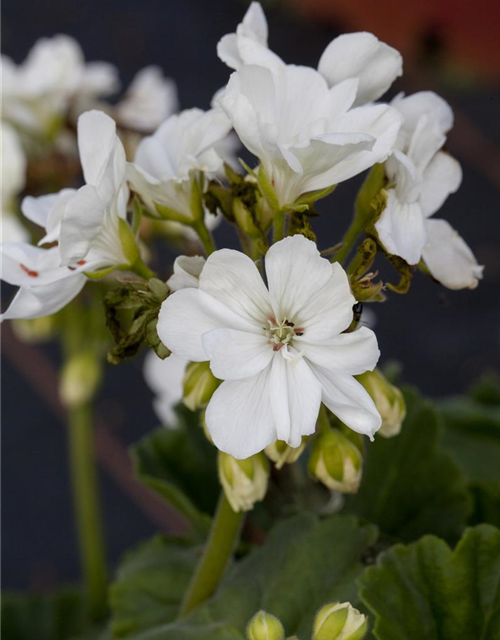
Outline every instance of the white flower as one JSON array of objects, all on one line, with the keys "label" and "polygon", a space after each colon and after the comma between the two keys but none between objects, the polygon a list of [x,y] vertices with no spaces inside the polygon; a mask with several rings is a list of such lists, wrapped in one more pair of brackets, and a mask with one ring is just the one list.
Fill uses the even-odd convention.
[{"label": "white flower", "polygon": [[22,224],[15,213],[17,197],[24,187],[27,161],[21,143],[15,130],[2,120],[0,124],[1,146],[1,182],[0,186],[2,211],[1,224],[1,235],[2,241],[17,242],[27,241],[29,237],[27,230]]},{"label": "white flower", "polygon": [[150,351],[145,358],[143,371],[146,382],[156,396],[153,401],[153,408],[161,424],[175,429],[178,425],[178,417],[174,410],[175,406],[181,402],[183,397],[183,379],[188,362],[186,359],[180,358],[173,354],[163,360],[156,355],[154,351]]},{"label": "white flower", "polygon": [[3,243],[2,248],[2,279],[21,288],[3,318],[29,318],[45,316],[58,311],[79,293],[86,281],[85,272],[94,272],[109,268],[126,267],[130,262],[122,241],[124,230],[129,229],[125,220],[128,197],[128,189],[125,182],[125,157],[123,148],[117,136],[113,120],[101,112],[92,111],[81,115],[78,124],[78,136],[80,155],[84,176],[87,184],[78,190],[66,189],[59,193],[36,198],[28,197],[23,200],[22,209],[26,217],[45,229],[46,234],[41,244],[58,242],[57,246],[46,249],[23,243]]},{"label": "white flower", "polygon": [[293,204],[301,194],[326,188],[353,177],[378,162],[383,162],[391,152],[401,123],[401,115],[393,108],[386,105],[370,105],[351,109],[356,97],[358,81],[354,79],[346,80],[330,89],[322,76],[312,68],[289,65],[276,67],[272,70],[256,65],[245,65],[232,75],[220,103],[227,114],[244,145],[260,160],[267,177],[274,189],[280,207]]},{"label": "white flower", "polygon": [[114,92],[117,88],[117,72],[113,66],[102,62],[86,64],[81,48],[73,38],[63,35],[57,35],[51,38],[43,38],[37,41],[22,64],[18,66],[6,56],[2,56],[3,94],[3,118],[27,130],[43,134],[47,134],[56,120],[64,116],[71,105],[72,101],[88,101]]},{"label": "white flower", "polygon": [[159,336],[169,349],[179,357],[196,362],[209,361],[213,375],[224,381],[214,394],[207,408],[206,423],[216,447],[238,458],[247,458],[279,439],[297,448],[303,436],[314,432],[321,401],[353,430],[371,435],[380,427],[381,421],[371,398],[353,376],[374,368],[379,356],[375,334],[364,327],[353,333],[342,333],[352,322],[354,299],[350,291],[347,276],[340,265],[331,263],[321,257],[314,243],[299,235],[284,239],[271,247],[266,256],[267,289],[254,263],[242,253],[226,249],[214,252],[207,260],[199,279],[199,288],[182,289],[169,296],[162,306],[158,323]]},{"label": "white flower", "polygon": [[408,97],[399,96],[392,102],[404,118],[395,151],[386,163],[386,173],[389,183],[387,205],[375,226],[381,241],[389,253],[400,256],[411,265],[416,264],[423,258],[433,277],[451,289],[474,288],[482,274],[482,267],[478,265],[471,251],[455,230],[445,220],[428,220],[442,206],[449,194],[456,192],[462,180],[462,173],[459,163],[442,149],[453,123],[453,112],[445,101],[432,92],[420,92]]},{"label": "white flower", "polygon": [[181,289],[193,287],[197,288],[199,285],[199,278],[205,263],[205,258],[198,256],[178,256],[174,262],[173,271],[173,275],[166,281],[171,291],[176,291]]},{"label": "white flower", "polygon": [[[355,103],[355,107],[378,99],[388,90],[396,78],[402,75],[402,58],[399,52],[386,44],[381,42],[372,33],[360,32],[338,36],[328,45],[320,59],[318,69],[331,87],[347,79],[358,79],[359,83]],[[217,52],[220,59],[233,69],[238,70],[245,64],[253,64],[273,68],[284,64],[280,57],[268,49],[268,25],[261,5],[257,2],[252,2],[242,21],[238,26],[235,33],[225,35],[218,43]]]},{"label": "white flower", "polygon": [[211,175],[218,171],[222,164],[221,157],[214,151],[214,146],[226,137],[231,127],[229,121],[221,109],[212,109],[206,112],[199,109],[190,109],[168,118],[153,135],[143,139],[137,148],[134,163],[128,165],[130,182],[133,188],[141,197],[151,213],[158,215],[157,203],[167,210],[172,219],[185,223],[193,222],[195,216],[192,209],[192,192],[200,173]]},{"label": "white flower", "polygon": [[149,66],[137,72],[124,97],[118,104],[115,112],[117,120],[122,126],[146,133],[154,131],[165,120],[177,110],[178,106],[177,88],[173,80],[164,77],[161,69],[156,66]]}]

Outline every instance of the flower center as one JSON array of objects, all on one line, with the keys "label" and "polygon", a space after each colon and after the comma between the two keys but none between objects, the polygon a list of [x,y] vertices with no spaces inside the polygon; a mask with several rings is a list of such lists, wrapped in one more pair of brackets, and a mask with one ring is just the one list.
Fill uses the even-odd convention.
[{"label": "flower center", "polygon": [[273,351],[278,351],[284,347],[291,344],[294,337],[303,335],[304,331],[304,327],[296,327],[294,323],[285,318],[279,322],[273,317],[268,317],[269,328],[265,328],[266,335],[268,336],[268,344],[272,345]]}]

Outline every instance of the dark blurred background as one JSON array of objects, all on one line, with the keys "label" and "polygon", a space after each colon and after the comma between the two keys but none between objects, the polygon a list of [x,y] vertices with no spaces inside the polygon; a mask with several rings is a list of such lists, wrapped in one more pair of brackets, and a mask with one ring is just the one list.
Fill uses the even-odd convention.
[{"label": "dark blurred background", "polygon": [[[440,0],[430,3],[359,0],[300,0],[265,4],[270,27],[270,46],[288,62],[315,66],[328,41],[343,31],[370,30],[405,54],[405,75],[390,92],[434,89],[454,106],[457,121],[447,146],[463,165],[464,179],[460,191],[449,199],[438,216],[445,218],[461,233],[485,268],[484,279],[476,291],[450,292],[418,274],[408,296],[391,295],[388,304],[373,306],[383,362],[394,359],[401,363],[403,381],[419,386],[426,395],[435,396],[462,393],[483,371],[497,367],[500,361],[500,250],[500,55],[499,44],[500,6],[497,0],[468,2]],[[2,457],[3,515],[2,555],[4,588],[47,588],[79,579],[71,509],[64,418],[57,401],[57,350],[54,346],[29,347],[16,341],[9,328],[4,326],[2,368]],[[141,67],[156,63],[177,82],[182,107],[208,107],[213,93],[227,81],[229,71],[216,57],[216,44],[221,36],[234,30],[249,4],[239,0],[33,0],[29,2],[3,0],[2,51],[20,63],[38,37],[66,33],[78,39],[88,60],[106,60],[118,66],[125,85]],[[108,370],[98,404],[97,446],[101,470],[106,531],[111,562],[115,565],[127,547],[158,530],[176,529],[170,513],[134,483],[125,449],[156,425],[149,392],[143,380],[141,359]],[[347,225],[359,180],[343,183],[321,208],[323,215],[315,224],[326,246],[340,238]],[[220,242],[235,244],[231,230],[218,229]]]}]

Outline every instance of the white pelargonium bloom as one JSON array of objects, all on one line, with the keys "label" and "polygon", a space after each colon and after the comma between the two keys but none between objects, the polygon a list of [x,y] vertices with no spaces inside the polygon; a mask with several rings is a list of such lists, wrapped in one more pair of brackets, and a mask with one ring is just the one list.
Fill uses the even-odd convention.
[{"label": "white pelargonium bloom", "polygon": [[19,138],[14,129],[2,120],[0,124],[1,148],[1,182],[0,186],[2,213],[1,218],[1,241],[16,242],[23,242],[30,238],[27,230],[16,215],[17,203],[17,197],[25,186],[27,161]]},{"label": "white pelargonium bloom", "polygon": [[177,89],[174,81],[164,76],[159,66],[149,66],[137,72],[124,97],[117,105],[115,111],[116,118],[121,126],[142,132],[149,133],[158,128],[160,124],[178,109],[178,100]]},{"label": "white pelargonium bloom", "polygon": [[90,111],[81,116],[78,123],[78,143],[84,176],[87,184],[78,190],[66,189],[58,193],[36,198],[28,197],[23,200],[22,211],[27,218],[45,229],[46,234],[39,244],[59,243],[48,249],[24,243],[2,243],[2,280],[21,288],[2,319],[39,317],[56,313],[80,292],[87,279],[84,273],[127,266],[130,261],[122,241],[127,210],[128,188],[125,182],[125,156],[122,144],[116,134],[115,124],[109,116],[97,111]]},{"label": "white pelargonium bloom", "polygon": [[157,204],[161,206],[171,219],[188,224],[194,220],[192,197],[201,173],[209,177],[217,172],[222,164],[222,160],[213,147],[226,137],[232,127],[222,109],[212,109],[205,112],[199,109],[190,109],[168,118],[153,135],[143,139],[137,149],[134,162],[128,165],[128,176],[132,187],[141,197],[146,206],[151,213],[158,215]]},{"label": "white pelargonium bloom", "polygon": [[[377,100],[388,90],[397,77],[402,76],[402,56],[397,50],[380,41],[372,33],[360,32],[338,36],[328,45],[321,57],[318,66],[318,70],[331,87],[347,79],[358,79],[359,84],[355,102],[356,106]],[[266,18],[260,3],[252,2],[242,21],[238,26],[235,33],[225,35],[218,43],[217,50],[219,58],[231,68],[238,70],[245,64],[253,64],[273,68],[284,64],[281,58],[268,48],[268,27]]]},{"label": "white pelargonium bloom", "polygon": [[387,105],[370,105],[351,108],[357,96],[358,79],[344,80],[330,89],[322,76],[312,68],[289,65],[270,69],[255,65],[245,65],[232,75],[220,102],[244,145],[258,158],[275,193],[280,207],[291,205],[304,193],[327,188],[353,177],[376,163],[383,162],[392,151],[402,119],[397,110]]},{"label": "white pelargonium bloom", "polygon": [[87,102],[115,92],[118,87],[117,71],[112,65],[102,62],[86,63],[81,48],[73,38],[63,35],[57,35],[51,38],[43,38],[37,41],[22,64],[17,65],[8,57],[2,55],[3,96],[3,118],[24,129],[46,135],[57,119],[64,117],[72,102],[79,101]]},{"label": "white pelargonium bloom", "polygon": [[184,289],[171,294],[163,304],[159,315],[158,334],[167,347],[179,357],[196,362],[208,361],[215,377],[224,381],[214,394],[206,410],[206,424],[217,448],[239,458],[247,458],[279,439],[297,448],[303,436],[314,433],[321,401],[354,431],[371,435],[380,427],[381,419],[371,398],[353,376],[374,368],[379,356],[376,338],[372,331],[364,327],[352,333],[343,333],[352,321],[355,300],[351,293],[347,277],[342,267],[321,257],[314,243],[298,235],[284,239],[271,247],[265,258],[268,289],[252,259],[239,252],[226,249],[214,252],[207,260],[199,279],[199,288]]},{"label": "white pelargonium bloom", "polygon": [[150,351],[145,358],[143,371],[145,380],[148,385],[155,395],[153,402],[153,407],[157,417],[163,425],[173,428],[178,427],[178,417],[174,410],[175,406],[181,402],[183,397],[183,380],[188,361],[173,354],[163,360],[157,356],[154,351]]},{"label": "white pelargonium bloom", "polygon": [[394,152],[386,163],[386,174],[388,179],[387,204],[375,226],[381,242],[389,253],[400,256],[411,265],[418,264],[423,259],[432,276],[449,289],[475,288],[484,268],[479,266],[472,252],[460,236],[446,221],[430,219],[433,214],[439,210],[449,195],[456,192],[462,181],[462,172],[459,163],[442,149],[446,139],[446,135],[453,125],[453,114],[449,105],[441,98],[432,92],[420,92],[408,97],[399,96],[392,102],[404,118]]}]

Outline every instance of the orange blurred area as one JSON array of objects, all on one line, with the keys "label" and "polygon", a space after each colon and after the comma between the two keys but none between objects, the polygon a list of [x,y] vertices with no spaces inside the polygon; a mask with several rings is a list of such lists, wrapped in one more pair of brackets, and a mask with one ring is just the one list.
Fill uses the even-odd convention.
[{"label": "orange blurred area", "polygon": [[392,0],[296,0],[299,9],[305,16],[318,21],[336,24],[348,31],[364,30],[373,32],[382,40],[397,48],[405,58],[405,62],[416,63],[426,54],[438,49],[445,62],[453,65],[481,80],[500,80],[500,2],[496,0],[426,0],[419,2]]}]

